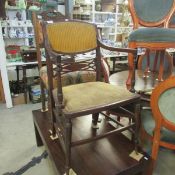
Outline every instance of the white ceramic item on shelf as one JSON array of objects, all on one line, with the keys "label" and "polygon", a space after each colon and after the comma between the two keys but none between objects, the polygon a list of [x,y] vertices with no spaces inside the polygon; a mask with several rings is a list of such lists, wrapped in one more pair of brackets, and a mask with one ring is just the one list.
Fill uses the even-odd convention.
[{"label": "white ceramic item on shelf", "polygon": [[27,2],[24,0],[18,0],[18,1],[17,5],[19,9],[26,9],[27,5]]}]

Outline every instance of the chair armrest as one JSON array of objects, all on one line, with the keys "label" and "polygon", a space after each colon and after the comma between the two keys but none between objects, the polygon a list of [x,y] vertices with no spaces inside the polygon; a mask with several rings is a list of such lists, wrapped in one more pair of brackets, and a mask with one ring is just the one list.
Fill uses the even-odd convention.
[{"label": "chair armrest", "polygon": [[98,40],[99,44],[100,47],[107,50],[121,52],[131,53],[137,55],[137,49],[123,48],[119,48],[106,45],[102,42],[103,41]]}]

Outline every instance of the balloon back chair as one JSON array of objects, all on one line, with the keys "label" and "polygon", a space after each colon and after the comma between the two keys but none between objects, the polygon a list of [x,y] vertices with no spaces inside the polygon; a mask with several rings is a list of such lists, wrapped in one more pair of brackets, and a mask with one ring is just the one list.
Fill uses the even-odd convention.
[{"label": "balloon back chair", "polygon": [[[76,140],[72,139],[72,126],[73,128],[72,120],[78,117],[82,117],[86,115],[92,114],[93,117],[92,124],[97,126],[98,114],[102,111],[122,106],[126,104],[135,103],[139,102],[140,97],[136,94],[134,94],[125,89],[101,81],[101,56],[100,47],[114,51],[123,52],[129,52],[133,54],[137,54],[136,50],[132,49],[113,48],[102,44],[98,38],[98,34],[96,25],[80,21],[67,20],[63,20],[56,23],[44,23],[43,26],[45,46],[47,58],[50,65],[54,63],[57,66],[52,70],[56,73],[50,76],[57,76],[57,88],[52,90],[54,101],[52,109],[57,122],[54,122],[55,129],[64,152],[66,161],[65,166],[66,175],[68,175],[71,164],[71,148],[75,146],[87,143],[127,129],[137,129],[136,120],[138,116],[138,110],[133,117],[135,122],[127,126],[124,126],[119,129],[115,128],[111,131],[99,135],[97,134],[91,138]],[[77,71],[77,70],[82,71],[87,70],[96,73],[96,81],[86,82],[63,87],[61,78],[65,73]],[[82,53],[84,53],[91,51],[95,54],[94,58],[74,61],[70,62],[62,59],[62,55],[76,55]],[[136,138],[137,132],[135,132],[135,142]],[[50,69],[48,75],[52,72]],[[50,68],[53,66],[46,65]]]},{"label": "balloon back chair", "polygon": [[[165,51],[165,49],[170,48],[174,48],[175,46],[175,30],[171,28],[172,29],[168,28],[170,19],[173,14],[175,7],[175,1],[173,0],[153,0],[155,1],[149,0],[129,0],[129,7],[131,14],[133,22],[133,29],[134,29],[129,36],[128,40],[128,44],[129,48],[145,48],[150,50],[154,50],[160,52],[161,59],[164,59]],[[129,53],[128,58],[129,68],[130,72],[126,83],[128,87],[129,88],[130,88],[132,80],[134,76],[134,60],[133,56]]]},{"label": "balloon back chair", "polygon": [[151,174],[157,158],[158,152],[160,146],[170,149],[175,150],[175,116],[174,118],[175,110],[175,76],[172,76],[157,85],[157,86],[153,91],[151,97],[151,103],[150,101],[151,110],[145,109],[144,108],[141,112],[141,120],[143,132],[142,130],[142,136],[146,137],[152,141],[152,150],[151,155],[153,160],[153,164],[150,173]]}]

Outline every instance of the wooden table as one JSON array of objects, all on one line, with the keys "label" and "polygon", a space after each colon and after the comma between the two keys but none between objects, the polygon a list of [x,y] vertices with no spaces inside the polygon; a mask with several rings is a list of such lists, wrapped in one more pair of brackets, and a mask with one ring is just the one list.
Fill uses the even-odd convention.
[{"label": "wooden table", "polygon": [[[77,175],[135,175],[139,173],[143,173],[147,174],[146,171],[148,164],[150,160],[149,156],[143,152],[143,157],[139,162],[129,156],[129,155],[134,149],[134,144],[130,140],[120,133],[103,139],[79,146],[73,147],[72,150],[72,158],[71,162],[72,164],[72,168]],[[44,144],[46,148],[53,163],[57,175],[58,174],[63,175],[65,171],[65,157],[60,146],[58,139],[53,141],[49,138],[50,134],[49,132],[50,124],[48,114],[47,112],[43,113],[39,110],[35,110],[37,111],[33,111],[33,117],[35,129],[37,144],[38,146],[42,146]],[[92,117],[90,116],[80,118],[76,118],[73,122],[74,127],[73,132],[73,139],[81,139],[81,137],[86,138],[95,133],[91,129],[91,125]],[[98,129],[99,134],[108,130],[112,128],[112,126],[103,120],[99,130]]]},{"label": "wooden table", "polygon": [[[128,58],[128,54],[124,53],[118,53],[120,54],[110,55],[109,57],[112,62],[112,66],[113,64],[112,69],[112,73],[115,73],[116,71],[116,63],[119,64],[127,64],[128,63],[127,56]],[[124,60],[121,59],[124,58]]]},{"label": "wooden table", "polygon": [[[145,74],[142,70],[136,70],[135,73],[135,84],[134,89],[138,92],[140,92],[151,91],[159,82],[157,78],[158,78],[158,73],[149,73]],[[124,71],[112,74],[109,78],[109,80],[110,84],[122,86],[126,88],[126,79],[127,81],[129,71],[127,70],[128,71]],[[170,73],[167,73],[163,75],[163,79],[165,79],[170,76]],[[149,76],[150,77],[145,77],[145,75]]]}]

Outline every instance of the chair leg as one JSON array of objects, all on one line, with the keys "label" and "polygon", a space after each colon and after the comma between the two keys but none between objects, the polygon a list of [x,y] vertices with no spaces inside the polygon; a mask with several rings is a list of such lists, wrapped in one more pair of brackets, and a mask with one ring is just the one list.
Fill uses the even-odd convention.
[{"label": "chair leg", "polygon": [[99,128],[97,124],[98,122],[99,117],[99,113],[94,113],[96,114],[92,114],[92,128],[94,129],[98,129]]},{"label": "chair leg", "polygon": [[160,137],[160,128],[156,128],[154,134],[153,138],[152,153],[151,152],[152,161],[149,168],[149,172],[148,170],[149,174],[147,175],[152,175],[153,171],[155,167],[158,154],[159,149]]},{"label": "chair leg", "polygon": [[[135,67],[134,62],[134,58],[133,54],[129,53],[128,56],[128,60],[129,74],[127,79],[126,84],[128,90],[132,89],[132,82],[134,74],[134,65]],[[130,42],[128,47],[131,48],[135,48],[135,45],[131,43]]]},{"label": "chair leg", "polygon": [[156,71],[158,60],[159,55],[159,51],[160,50],[156,51],[156,54],[154,60],[155,58],[153,68],[153,72],[157,72]]},{"label": "chair leg", "polygon": [[159,70],[158,81],[163,81],[163,76],[164,68],[164,64],[165,54],[165,50],[161,51],[160,52],[160,63]]},{"label": "chair leg", "polygon": [[52,94],[49,90],[48,92],[48,109],[49,115],[51,119],[51,129],[49,130],[51,134],[51,136],[50,136],[52,140],[53,140],[57,139],[56,132],[54,124],[56,122],[56,118],[55,118],[53,110],[54,106],[53,103]]},{"label": "chair leg", "polygon": [[71,145],[72,129],[72,124],[71,119],[65,119],[65,150],[66,162],[65,167],[66,175],[69,175],[69,172],[71,164]]},{"label": "chair leg", "polygon": [[134,123],[135,121],[134,133],[133,138],[135,146],[135,151],[138,152],[139,141],[138,140],[140,127],[140,123],[139,119],[140,119],[141,105],[140,104],[136,104],[135,109],[135,114]]},{"label": "chair leg", "polygon": [[149,77],[148,73],[150,72],[150,51],[148,48],[146,51],[146,61],[147,59],[146,64],[146,68],[144,72],[144,76],[145,78]]},{"label": "chair leg", "polygon": [[24,66],[22,66],[23,74],[24,90],[24,98],[26,105],[27,103],[27,82],[26,71],[26,67]]},{"label": "chair leg", "polygon": [[44,85],[41,79],[40,80],[41,94],[41,99],[42,107],[41,112],[45,112],[49,110],[47,108],[46,105],[46,101],[45,90]]}]

